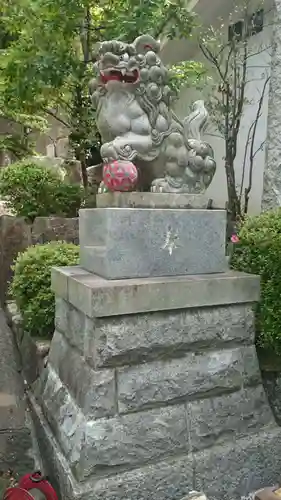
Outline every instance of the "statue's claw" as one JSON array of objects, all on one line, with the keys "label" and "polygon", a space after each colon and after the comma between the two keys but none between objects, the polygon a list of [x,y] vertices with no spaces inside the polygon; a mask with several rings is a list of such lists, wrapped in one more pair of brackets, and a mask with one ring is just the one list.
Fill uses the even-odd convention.
[{"label": "statue's claw", "polygon": [[171,192],[171,188],[166,178],[162,178],[158,179],[155,179],[152,183],[151,188],[151,192],[156,193],[165,193]]}]

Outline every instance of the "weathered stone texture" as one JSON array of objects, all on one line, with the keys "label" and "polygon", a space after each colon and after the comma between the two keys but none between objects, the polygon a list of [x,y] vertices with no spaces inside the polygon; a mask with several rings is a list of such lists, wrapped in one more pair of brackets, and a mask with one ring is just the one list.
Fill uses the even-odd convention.
[{"label": "weathered stone texture", "polygon": [[92,419],[113,416],[115,412],[115,376],[114,371],[109,369],[100,371],[94,371],[85,361],[78,351],[70,346],[59,332],[55,332],[49,356],[49,362],[58,374],[60,379],[68,389],[81,409],[88,419]]},{"label": "weathered stone texture", "polygon": [[65,241],[77,244],[79,243],[79,218],[48,217],[39,217],[35,219],[35,220],[31,228],[32,240],[32,244],[42,244],[51,241]]},{"label": "weathered stone texture", "polygon": [[73,457],[79,458],[81,442],[82,442],[84,417],[78,406],[77,406],[66,388],[59,379],[57,375],[51,367],[48,367],[47,375],[40,400],[43,402],[43,406],[44,412],[54,434],[66,457],[72,456]]},{"label": "weathered stone texture", "polygon": [[84,439],[81,443],[81,450],[80,459],[75,468],[75,474],[80,480],[93,474],[107,475],[116,473],[120,470],[132,469],[139,465],[146,465],[150,462],[158,461],[165,457],[170,457],[182,453],[187,453],[189,450],[188,435],[185,410],[184,406],[177,406],[170,408],[161,408],[149,411],[111,419],[104,419],[86,424]]},{"label": "weathered stone texture", "polygon": [[210,347],[215,348],[226,344],[235,345],[242,343],[248,344],[253,342],[254,337],[253,314],[252,307],[247,305],[225,306],[215,308],[204,308],[200,311],[195,309],[180,311],[154,313],[138,315],[133,314],[109,318],[93,319],[86,316],[61,298],[56,297],[56,329],[64,334],[68,341],[81,352],[93,367],[108,367],[141,362],[156,359],[167,354],[172,357],[181,357],[188,351]]},{"label": "weathered stone texture", "polygon": [[280,0],[274,0],[275,9],[272,9],[274,13],[274,22],[272,22],[273,30],[271,58],[271,68],[267,69],[267,73],[270,71],[269,93],[268,106],[266,153],[266,159],[263,182],[262,205],[262,210],[270,210],[281,206],[281,165],[280,156],[281,152],[280,145],[281,123],[280,121],[281,95],[280,80],[281,82],[281,39],[280,26],[281,16],[281,4]]},{"label": "weathered stone texture", "polygon": [[265,370],[267,371],[262,371],[262,377],[265,390],[271,407],[275,418],[279,426],[281,426],[281,378],[280,371],[271,371]]},{"label": "weathered stone texture", "polygon": [[19,356],[19,365],[27,383],[32,385],[43,370],[50,347],[51,341],[46,339],[31,337],[28,333],[24,331],[23,326],[22,318],[14,301],[9,301],[6,306],[5,310],[8,324],[12,331],[13,332]]},{"label": "weathered stone texture", "polygon": [[55,441],[45,420],[39,407],[31,395],[31,408],[36,429],[40,448],[44,454],[48,471],[53,482],[62,497],[68,500],[75,499],[104,500],[106,494],[110,500],[124,500],[124,498],[130,498],[133,500],[150,500],[157,494],[157,499],[162,500],[180,500],[182,496],[191,490],[194,478],[193,463],[193,457],[185,455],[181,458],[173,458],[167,461],[159,462],[119,474],[115,474],[111,477],[99,479],[95,478],[91,481],[84,483],[79,483],[75,480],[68,463]]},{"label": "weathered stone texture", "polygon": [[238,305],[213,308],[207,308],[168,312],[158,312],[147,314],[121,316],[96,320],[94,333],[90,332],[94,345],[90,350],[96,357],[96,366],[113,366],[125,364],[134,364],[140,361],[151,360],[167,355],[171,357],[182,357],[188,351],[210,347],[214,348],[231,343],[235,344],[242,343],[253,343],[254,339],[253,312],[251,306]]},{"label": "weathered stone texture", "polygon": [[78,483],[73,476],[67,461],[56,444],[39,408],[31,397],[31,406],[37,433],[40,448],[44,453],[45,458],[52,481],[63,498],[85,500],[121,500],[128,497],[132,500],[150,500],[156,496],[158,500],[180,500],[192,490],[196,489],[204,491],[209,500],[229,500],[230,495],[232,500],[239,500],[246,495],[269,484],[276,484],[280,476],[281,465],[280,444],[281,432],[279,428],[266,427],[264,432],[241,439],[234,439],[226,444],[214,447],[189,455],[184,455],[166,460],[160,461],[154,464],[115,474],[110,477],[98,478],[82,483]]},{"label": "weathered stone texture", "polygon": [[215,398],[209,398],[197,401],[193,401],[187,404],[188,419],[190,423],[190,439],[192,450],[198,450],[207,448],[216,444],[228,442],[258,431],[268,424],[274,424],[273,416],[263,389],[262,384],[255,388],[243,389],[241,391]]},{"label": "weathered stone texture", "polygon": [[218,498],[225,500],[229,499],[230,493],[232,499],[240,499],[257,490],[269,485],[274,485],[279,483],[281,466],[280,445],[281,432],[280,428],[268,426],[264,428],[263,432],[240,439],[234,439],[226,444],[203,451],[195,455],[195,488],[200,491],[204,491],[210,500],[214,500]]},{"label": "weathered stone texture", "polygon": [[30,245],[31,239],[31,232],[29,227],[22,218],[16,218],[12,216],[2,215],[0,218],[0,294],[1,304],[3,305],[6,299],[8,292],[8,284],[11,280],[12,274],[11,266],[19,252],[25,250]]},{"label": "weathered stone texture", "polygon": [[256,357],[254,370],[245,373],[243,358],[244,352],[250,350],[249,356],[255,354],[250,347],[243,348],[227,349],[219,351],[200,353],[202,354],[191,353],[180,359],[158,361],[134,367],[125,367],[117,370],[118,384],[118,402],[120,412],[135,411],[144,407],[149,407],[167,402],[172,403],[173,401],[204,397],[208,395],[213,396],[237,390],[241,387],[259,379],[260,375]]},{"label": "weathered stone texture", "polygon": [[171,209],[161,210],[145,208],[141,209],[127,208],[114,208],[100,209],[80,209],[80,221],[79,225],[80,241],[80,265],[89,271],[109,279],[185,275],[226,272],[227,268],[225,253],[226,215],[225,210],[183,209]]},{"label": "weathered stone texture", "polygon": [[57,376],[53,369],[48,367],[48,375],[42,395],[43,406],[46,417],[77,478],[81,480],[95,473],[103,475],[114,473],[114,469],[133,468],[140,464],[145,464],[150,461],[158,460],[163,456],[171,456],[189,450],[189,443],[185,407],[181,406],[151,410],[146,412],[123,416],[118,416],[108,419],[101,419],[87,422],[79,408],[75,404],[66,388]]}]

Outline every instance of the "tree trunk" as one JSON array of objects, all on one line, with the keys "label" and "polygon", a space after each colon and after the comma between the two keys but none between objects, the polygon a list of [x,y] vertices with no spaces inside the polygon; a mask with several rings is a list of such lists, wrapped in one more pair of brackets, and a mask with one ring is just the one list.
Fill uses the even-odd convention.
[{"label": "tree trunk", "polygon": [[236,191],[235,178],[233,164],[232,166],[231,162],[225,161],[225,167],[227,183],[228,202],[227,204],[229,216],[230,220],[235,224],[241,216],[241,209],[239,197]]},{"label": "tree trunk", "polygon": [[77,148],[75,151],[75,155],[76,159],[80,162],[81,168],[81,173],[83,185],[86,190],[88,186],[88,177],[87,168],[86,155],[84,149],[80,148]]}]

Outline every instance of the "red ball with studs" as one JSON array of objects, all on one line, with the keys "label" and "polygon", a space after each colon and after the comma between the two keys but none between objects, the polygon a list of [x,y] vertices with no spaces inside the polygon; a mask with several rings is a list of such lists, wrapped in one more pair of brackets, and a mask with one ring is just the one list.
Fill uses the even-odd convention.
[{"label": "red ball with studs", "polygon": [[132,191],[135,187],[137,183],[138,177],[138,172],[136,167],[133,163],[129,161],[120,160],[116,160],[104,165],[103,170],[103,181],[105,185],[109,191],[119,191],[123,192],[128,191]]}]

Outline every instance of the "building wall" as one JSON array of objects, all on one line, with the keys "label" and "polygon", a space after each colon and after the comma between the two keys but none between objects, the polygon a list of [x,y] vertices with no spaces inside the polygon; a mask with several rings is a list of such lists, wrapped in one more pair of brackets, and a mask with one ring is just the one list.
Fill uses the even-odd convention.
[{"label": "building wall", "polygon": [[[269,4],[265,9],[266,13],[263,31],[250,39],[252,53],[256,54],[249,59],[248,70],[248,84],[246,90],[246,98],[249,104],[245,105],[238,141],[238,148],[235,167],[237,187],[240,191],[244,157],[248,131],[256,116],[259,100],[265,80],[270,73],[272,25],[272,17],[273,13]],[[226,179],[224,167],[224,141],[212,123],[211,119],[204,138],[211,144],[214,149],[217,163],[217,170],[212,184],[208,189],[207,195],[214,200],[217,205],[224,206],[227,199]],[[265,146],[255,156],[253,183],[250,198],[249,213],[259,213],[261,209],[261,202],[263,187],[263,176],[265,161]],[[163,48],[163,57],[166,62],[170,61],[175,62],[185,59],[197,60],[206,63],[199,49],[194,42],[178,42],[173,46],[172,42]],[[198,5],[197,10],[203,22],[215,25],[222,22],[217,18],[223,15],[226,28],[228,27],[228,18],[231,11],[231,2],[226,2],[229,7],[224,6],[224,12],[220,7],[222,0],[216,0],[212,5],[213,11],[208,7],[207,0],[201,0]],[[193,100],[208,96],[208,89],[204,89],[203,95],[191,89],[184,89],[181,93],[179,99],[175,105],[176,112],[182,118],[188,114]],[[267,131],[268,97],[269,84],[268,84],[263,104],[262,112],[257,128],[255,144],[255,150],[259,149],[266,139]],[[248,184],[249,168],[249,160],[246,164],[244,189]]]}]

